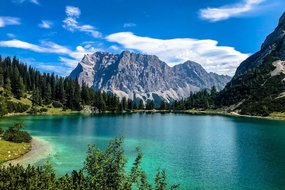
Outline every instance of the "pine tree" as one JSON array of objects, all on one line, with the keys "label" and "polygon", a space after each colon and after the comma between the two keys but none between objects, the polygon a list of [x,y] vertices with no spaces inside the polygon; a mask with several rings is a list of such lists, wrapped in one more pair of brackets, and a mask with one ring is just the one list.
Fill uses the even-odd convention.
[{"label": "pine tree", "polygon": [[143,108],[144,110],[144,104],[142,98],[141,100],[140,98],[139,103],[138,109],[142,110]]},{"label": "pine tree", "polygon": [[5,99],[3,96],[0,96],[0,116],[2,116],[8,113],[6,100]]},{"label": "pine tree", "polygon": [[165,100],[162,100],[160,104],[160,110],[166,110],[167,109]]},{"label": "pine tree", "polygon": [[[4,85],[4,79],[3,70],[1,66],[0,69],[0,87],[3,87]],[[0,63],[1,65],[1,60]],[[0,56],[0,58],[1,58],[1,57]]]},{"label": "pine tree", "polygon": [[14,90],[14,94],[17,99],[21,99],[19,98],[23,97],[25,89],[24,82],[23,84],[23,79],[24,78],[20,77],[19,77],[17,82],[16,80],[16,84],[14,88],[15,88]]},{"label": "pine tree", "polygon": [[86,83],[83,83],[81,89],[81,93],[82,103],[85,105],[89,105],[90,103],[90,95],[88,87],[84,84]]},{"label": "pine tree", "polygon": [[125,97],[123,97],[121,101],[122,106],[122,110],[126,110],[127,106],[127,101]]},{"label": "pine tree", "polygon": [[155,105],[153,100],[147,100],[146,107],[147,110],[151,110],[154,109]]}]

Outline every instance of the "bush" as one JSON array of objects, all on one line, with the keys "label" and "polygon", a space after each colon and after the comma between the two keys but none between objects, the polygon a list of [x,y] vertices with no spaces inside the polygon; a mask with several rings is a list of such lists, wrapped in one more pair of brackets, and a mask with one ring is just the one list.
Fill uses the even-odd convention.
[{"label": "bush", "polygon": [[13,142],[18,143],[27,142],[27,143],[31,141],[32,138],[31,137],[28,132],[24,131],[20,131],[14,132],[16,131],[6,130],[8,131],[4,132],[3,138],[4,140]]},{"label": "bush", "polygon": [[18,103],[10,101],[8,101],[7,104],[8,112],[10,113],[14,112],[18,113],[22,113],[28,110],[30,107],[29,105],[23,104],[19,102]]},{"label": "bush", "polygon": [[63,104],[61,102],[57,101],[53,101],[52,106],[55,108],[59,108],[63,107]]},{"label": "bush", "polygon": [[32,139],[32,138],[29,133],[25,131],[21,131],[21,129],[25,126],[21,123],[18,123],[11,127],[7,130],[4,132],[3,137],[4,140],[17,143],[27,142],[28,144]]},{"label": "bush", "polygon": [[38,111],[42,113],[44,112],[47,112],[49,110],[46,108],[42,108]]},{"label": "bush", "polygon": [[37,114],[39,111],[36,107],[32,107],[27,113],[32,114]]},{"label": "bush", "polygon": [[1,136],[4,132],[4,131],[1,127],[0,129],[0,134]]}]

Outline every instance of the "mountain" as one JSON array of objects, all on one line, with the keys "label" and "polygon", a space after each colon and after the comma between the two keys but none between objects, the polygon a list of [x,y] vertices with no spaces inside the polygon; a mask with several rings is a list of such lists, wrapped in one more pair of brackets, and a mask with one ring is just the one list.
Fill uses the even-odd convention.
[{"label": "mountain", "polygon": [[280,112],[285,111],[285,38],[285,12],[280,19],[278,25],[274,31],[266,38],[259,51],[251,56],[240,64],[232,80],[227,84],[225,88],[220,94],[217,101],[222,105],[229,106],[231,110],[239,110],[242,114],[263,115],[268,115],[268,114],[276,111]]},{"label": "mountain", "polygon": [[187,97],[193,92],[203,89],[209,89],[213,86],[220,90],[224,87],[226,83],[230,81],[231,77],[223,75],[218,75],[214,73],[208,73],[202,66],[197,63],[190,61],[184,63],[173,67],[168,66],[165,62],[161,61],[157,56],[138,54],[127,51],[124,51],[120,54],[112,54],[105,52],[97,52],[93,54],[87,54],[73,71],[71,72],[70,77],[74,79],[78,79],[79,84],[84,83],[96,90],[114,93],[120,97],[124,97],[135,100],[141,99],[145,102],[147,100],[153,100],[157,103],[163,100],[168,102]]}]

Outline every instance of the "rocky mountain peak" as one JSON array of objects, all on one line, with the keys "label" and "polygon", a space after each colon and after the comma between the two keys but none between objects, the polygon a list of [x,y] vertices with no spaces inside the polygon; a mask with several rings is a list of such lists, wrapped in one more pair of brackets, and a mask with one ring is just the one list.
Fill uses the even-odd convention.
[{"label": "rocky mountain peak", "polygon": [[237,109],[240,113],[245,114],[260,115],[264,116],[274,112],[284,112],[285,110],[284,106],[285,100],[285,12],[279,20],[278,27],[267,37],[260,50],[241,63],[237,70],[236,74],[219,95],[218,100],[223,106],[230,106],[229,110]]},{"label": "rocky mountain peak", "polygon": [[243,62],[240,65],[237,69],[235,76],[236,77],[244,73],[248,70],[257,66],[265,62],[263,61],[267,59],[268,59],[269,56],[274,57],[274,59],[279,60],[285,60],[285,13],[284,13],[279,20],[278,26],[275,29],[271,34],[267,36],[264,42],[261,47],[260,51],[259,51],[251,56]]},{"label": "rocky mountain peak", "polygon": [[154,100],[158,103],[162,100],[171,101],[188,97],[192,91],[193,92],[203,89],[209,89],[213,86],[217,86],[217,89],[222,89],[231,78],[227,76],[214,75],[206,71],[200,64],[190,61],[171,67],[154,55],[141,54],[128,51],[124,51],[120,54],[113,54],[106,52],[97,52],[91,55],[86,55],[69,76],[78,80],[80,85],[83,82],[96,90],[104,91],[113,93],[121,97],[125,97],[131,99],[142,99],[144,102],[149,99]]}]

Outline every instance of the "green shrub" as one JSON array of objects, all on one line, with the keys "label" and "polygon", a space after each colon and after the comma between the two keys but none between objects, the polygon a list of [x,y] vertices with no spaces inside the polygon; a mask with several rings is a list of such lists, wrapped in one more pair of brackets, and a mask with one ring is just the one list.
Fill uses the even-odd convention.
[{"label": "green shrub", "polygon": [[1,127],[0,129],[0,134],[1,136],[4,132],[4,131]]},{"label": "green shrub", "polygon": [[47,112],[49,110],[46,108],[42,108],[38,111],[42,113],[44,112]]},{"label": "green shrub", "polygon": [[6,130],[8,131],[4,132],[3,139],[7,141],[16,142],[14,143],[30,142],[32,138],[31,137],[28,132],[24,131],[20,131],[14,132],[16,131]]},{"label": "green shrub", "polygon": [[39,111],[36,107],[32,107],[27,113],[32,114],[37,114]]},{"label": "green shrub", "polygon": [[27,143],[31,141],[32,139],[32,138],[29,133],[25,131],[21,131],[21,130],[24,126],[23,123],[18,123],[11,127],[7,130],[4,132],[3,137],[4,140],[17,143],[27,142]]},{"label": "green shrub", "polygon": [[59,108],[63,107],[63,104],[61,102],[57,101],[53,101],[52,106],[55,108]]},{"label": "green shrub", "polygon": [[19,102],[18,103],[10,101],[7,101],[7,106],[9,114],[10,113],[14,112],[18,113],[22,113],[28,110],[30,107],[29,105],[23,104]]}]

